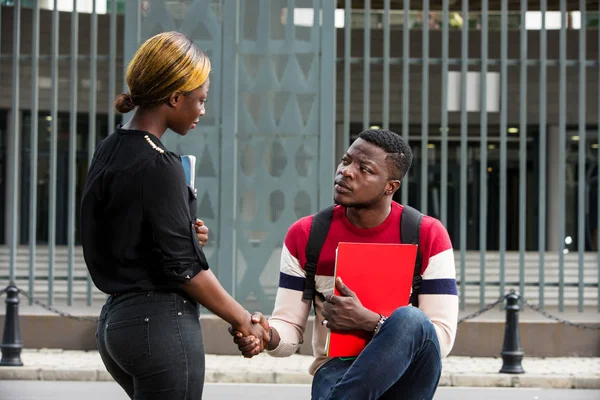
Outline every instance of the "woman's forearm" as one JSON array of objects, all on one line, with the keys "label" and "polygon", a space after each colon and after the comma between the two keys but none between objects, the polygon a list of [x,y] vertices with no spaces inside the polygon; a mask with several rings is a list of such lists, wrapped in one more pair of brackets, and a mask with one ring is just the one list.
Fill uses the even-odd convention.
[{"label": "woman's forearm", "polygon": [[250,313],[241,306],[222,286],[211,270],[204,270],[198,274],[189,282],[182,285],[183,290],[192,298],[197,301],[203,306],[238,330],[248,326],[250,323]]}]

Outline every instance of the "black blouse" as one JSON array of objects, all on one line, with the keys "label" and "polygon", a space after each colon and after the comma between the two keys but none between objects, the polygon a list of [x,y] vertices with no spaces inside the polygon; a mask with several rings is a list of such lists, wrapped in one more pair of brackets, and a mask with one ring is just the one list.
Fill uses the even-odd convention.
[{"label": "black blouse", "polygon": [[178,290],[183,282],[191,279],[203,269],[208,269],[208,263],[197,238],[194,225],[196,205],[196,196],[193,189],[186,184],[184,171],[179,155],[166,150],[158,138],[146,131],[126,130],[117,127],[117,131],[101,141],[96,150],[86,181],[81,204],[81,233],[84,258],[95,285],[106,294],[119,294],[136,291]]}]

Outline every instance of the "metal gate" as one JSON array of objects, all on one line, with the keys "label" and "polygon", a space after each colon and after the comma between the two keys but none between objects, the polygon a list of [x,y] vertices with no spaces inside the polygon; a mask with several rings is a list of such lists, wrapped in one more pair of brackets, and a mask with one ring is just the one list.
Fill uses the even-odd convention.
[{"label": "metal gate", "polygon": [[141,42],[157,32],[174,29],[185,33],[210,55],[213,65],[210,102],[200,127],[185,138],[166,135],[169,149],[198,156],[199,213],[213,232],[205,251],[223,286],[248,308],[271,312],[277,284],[280,248],[290,223],[332,202],[332,175],[339,156],[362,129],[375,126],[392,129],[409,140],[415,154],[414,165],[396,200],[412,205],[441,220],[449,230],[455,251],[462,309],[482,305],[514,287],[529,300],[559,310],[600,310],[598,281],[600,236],[598,168],[599,162],[600,35],[597,2],[578,0],[545,0],[538,2],[500,0],[471,2],[376,0],[363,2],[324,0],[113,0],[33,1],[1,0],[0,87],[12,96],[0,96],[0,213],[0,242],[0,280],[13,280],[40,299],[93,303],[103,297],[89,281],[78,244],[77,217],[79,195],[95,143],[114,129],[121,117],[115,113],[111,102],[123,87],[124,69]]},{"label": "metal gate", "polygon": [[600,187],[597,183],[599,159],[599,56],[598,3],[589,1],[545,0],[538,2],[512,0],[453,2],[448,0],[415,2],[395,0],[351,1],[337,1],[344,18],[338,37],[337,65],[338,81],[337,119],[345,147],[360,130],[375,126],[394,130],[409,141],[415,154],[413,166],[397,200],[440,219],[448,229],[454,244],[462,310],[469,304],[484,305],[513,288],[526,298],[564,311],[568,307],[600,309],[598,243]]}]

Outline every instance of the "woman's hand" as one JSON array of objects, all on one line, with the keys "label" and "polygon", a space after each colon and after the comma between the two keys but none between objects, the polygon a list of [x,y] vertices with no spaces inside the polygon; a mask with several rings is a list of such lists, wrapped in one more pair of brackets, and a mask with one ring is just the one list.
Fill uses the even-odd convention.
[{"label": "woman's hand", "polygon": [[236,331],[231,327],[228,328],[230,333],[234,338],[233,340],[242,354],[246,358],[251,358],[266,349],[268,345],[272,340],[271,335],[275,333],[276,331],[270,327],[268,322],[262,313],[257,312],[252,315],[252,324],[260,324],[268,334],[262,337],[262,342],[252,335],[244,337],[241,332]]},{"label": "woman's hand", "polygon": [[208,239],[208,235],[209,231],[208,227],[203,223],[205,222],[199,219],[196,219],[195,226],[196,233],[201,246],[204,247]]},{"label": "woman's hand", "polygon": [[234,341],[245,358],[250,358],[262,352],[270,341],[270,331],[268,323],[260,313],[256,313],[252,316],[252,320],[248,319],[249,324],[247,323],[242,323],[239,327],[232,326],[229,328],[230,334],[235,337]]}]

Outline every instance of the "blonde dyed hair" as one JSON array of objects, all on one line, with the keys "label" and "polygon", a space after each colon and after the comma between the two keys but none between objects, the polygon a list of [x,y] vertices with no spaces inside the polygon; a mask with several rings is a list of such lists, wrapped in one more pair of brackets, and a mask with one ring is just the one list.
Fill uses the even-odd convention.
[{"label": "blonde dyed hair", "polygon": [[209,76],[211,64],[207,55],[199,49],[189,38],[178,32],[164,32],[147,39],[138,50],[129,64],[126,74],[126,82],[130,92],[119,95],[115,101],[115,108],[122,113],[126,113],[137,107],[150,108],[166,102],[171,94],[178,92],[184,94],[196,89],[204,84]]}]

